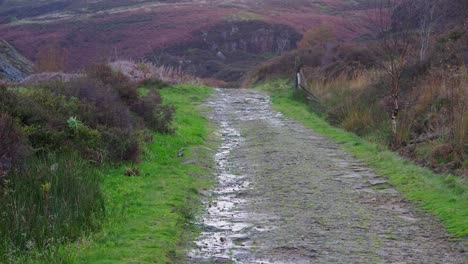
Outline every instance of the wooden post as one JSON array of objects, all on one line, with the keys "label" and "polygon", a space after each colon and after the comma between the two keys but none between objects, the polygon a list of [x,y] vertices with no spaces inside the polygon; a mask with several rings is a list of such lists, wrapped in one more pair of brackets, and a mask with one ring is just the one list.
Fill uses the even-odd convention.
[{"label": "wooden post", "polygon": [[303,80],[302,79],[301,70],[302,72],[302,63],[299,57],[297,56],[295,60],[295,82],[293,87],[293,91],[295,95],[296,94],[300,87]]}]

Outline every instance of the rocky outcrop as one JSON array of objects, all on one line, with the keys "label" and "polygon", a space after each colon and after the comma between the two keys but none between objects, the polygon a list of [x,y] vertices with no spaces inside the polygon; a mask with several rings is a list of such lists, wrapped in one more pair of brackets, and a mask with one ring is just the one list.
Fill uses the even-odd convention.
[{"label": "rocky outcrop", "polygon": [[259,21],[238,21],[236,22],[224,22],[201,32],[197,32],[193,41],[178,44],[168,48],[157,56],[158,64],[170,65],[174,67],[181,67],[187,72],[193,75],[204,78],[212,78],[230,82],[234,82],[238,81],[251,69],[256,65],[272,57],[296,48],[296,43],[303,37],[292,28],[286,25],[276,24],[271,24]]},{"label": "rocky outcrop", "polygon": [[0,43],[0,80],[3,80],[17,82],[22,80],[28,75],[32,73],[33,69],[33,64],[27,59],[18,52],[15,48],[5,41],[1,40]]},{"label": "rocky outcrop", "polygon": [[210,46],[211,50],[219,50],[223,52],[234,52],[238,50],[254,54],[271,53],[279,54],[285,51],[290,50],[296,47],[296,43],[302,36],[289,26],[276,24],[269,24],[258,21],[243,21],[241,22],[228,22],[220,24],[203,33],[203,41]]}]

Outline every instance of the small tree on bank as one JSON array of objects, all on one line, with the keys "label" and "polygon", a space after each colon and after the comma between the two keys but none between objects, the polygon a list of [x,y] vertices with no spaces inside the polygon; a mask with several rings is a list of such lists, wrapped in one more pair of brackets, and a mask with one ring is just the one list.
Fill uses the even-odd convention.
[{"label": "small tree on bank", "polygon": [[398,118],[400,111],[400,104],[401,82],[402,74],[407,63],[412,44],[409,21],[400,20],[396,23],[393,23],[391,18],[397,8],[406,8],[405,12],[411,12],[414,5],[409,1],[377,0],[373,0],[369,2],[372,5],[370,9],[369,18],[371,20],[376,40],[375,51],[382,60],[379,64],[386,74],[389,80],[390,85],[391,109],[390,114],[392,133],[391,145],[392,149],[396,149],[400,144],[398,137]]}]

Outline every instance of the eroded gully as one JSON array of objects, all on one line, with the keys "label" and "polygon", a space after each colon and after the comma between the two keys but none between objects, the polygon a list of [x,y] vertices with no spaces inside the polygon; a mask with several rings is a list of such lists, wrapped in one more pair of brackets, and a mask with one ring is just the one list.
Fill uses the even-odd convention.
[{"label": "eroded gully", "polygon": [[387,184],[384,178],[379,176],[355,158],[341,150],[333,143],[297,122],[291,120],[272,110],[269,96],[259,91],[243,89],[217,89],[215,94],[207,104],[212,109],[210,117],[219,127],[219,136],[223,141],[215,158],[217,165],[217,187],[206,201],[206,211],[198,222],[203,231],[194,243],[194,247],[188,254],[187,263],[467,263],[467,255],[449,241],[443,227],[434,217],[417,211],[413,205],[404,200],[399,192]]}]

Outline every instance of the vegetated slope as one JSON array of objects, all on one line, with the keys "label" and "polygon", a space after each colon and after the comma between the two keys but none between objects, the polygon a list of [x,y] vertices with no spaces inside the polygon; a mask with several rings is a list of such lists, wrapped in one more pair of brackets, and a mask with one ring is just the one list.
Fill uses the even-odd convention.
[{"label": "vegetated slope", "polygon": [[[304,66],[304,72],[308,82],[308,88],[318,99],[319,103],[315,102],[311,104],[313,110],[324,116],[331,123],[386,146],[391,146],[402,155],[411,159],[440,173],[450,172],[466,177],[468,172],[468,68],[468,7],[468,2],[459,0],[448,3],[444,1],[424,1],[405,1],[394,9],[384,39],[381,34],[369,35],[370,38],[345,43],[330,33],[330,27],[313,31],[300,42],[299,49],[285,54],[256,68],[250,76],[246,84],[262,81],[277,77],[292,78],[296,56],[300,57]],[[390,57],[402,56],[402,64],[396,75],[391,76],[388,65]],[[396,142],[392,138],[391,117],[395,110],[395,94],[398,101],[398,108]],[[398,89],[396,93],[392,93],[393,83],[398,83]],[[429,33],[421,34],[424,22]],[[395,43],[388,46],[384,42],[389,39]],[[403,45],[408,45],[407,51],[402,55]],[[391,82],[397,75],[397,82]],[[428,5],[435,5],[427,10]]]},{"label": "vegetated slope", "polygon": [[[30,59],[34,61],[38,60],[41,49],[54,45],[62,48],[66,54],[66,70],[74,70],[95,62],[114,58],[139,59],[143,58],[152,59],[161,52],[183,43],[190,47],[203,40],[203,32],[208,32],[224,26],[229,22],[236,23],[240,21],[262,21],[269,24],[283,24],[295,29],[299,33],[303,33],[311,27],[327,24],[333,27],[341,39],[351,39],[367,32],[365,13],[358,1],[333,0],[321,1],[306,0],[298,1],[225,1],[94,1],[86,6],[86,1],[73,2],[67,1],[47,2],[22,2],[21,6],[6,8],[7,0],[0,8],[3,20],[0,29],[2,37],[14,45]],[[245,34],[259,30],[258,24],[252,23],[252,29],[247,28]],[[291,34],[291,45],[293,45],[297,34]],[[188,61],[191,57],[183,57],[182,61]],[[36,8],[31,13],[28,8]],[[17,8],[23,16],[17,14]],[[58,6],[51,6],[54,2]]]},{"label": "vegetated slope", "polygon": [[[100,65],[89,69],[82,75],[68,82],[51,82],[28,86],[0,86],[0,187],[1,209],[0,222],[0,263],[64,262],[58,249],[61,245],[75,241],[87,233],[98,230],[105,215],[105,203],[101,191],[101,177],[99,173],[101,166],[123,164],[130,161],[135,165],[141,158],[146,145],[152,142],[154,133],[168,133],[172,131],[171,122],[174,111],[174,107],[164,105],[158,89],[166,84],[153,80],[150,87],[142,87],[128,78],[122,73],[114,71],[107,65]],[[126,176],[138,176],[138,170],[130,169],[124,172]]]},{"label": "vegetated slope", "polygon": [[33,71],[33,64],[27,59],[23,56],[12,46],[8,42],[0,40],[0,80],[15,81],[19,81],[29,74]]}]

